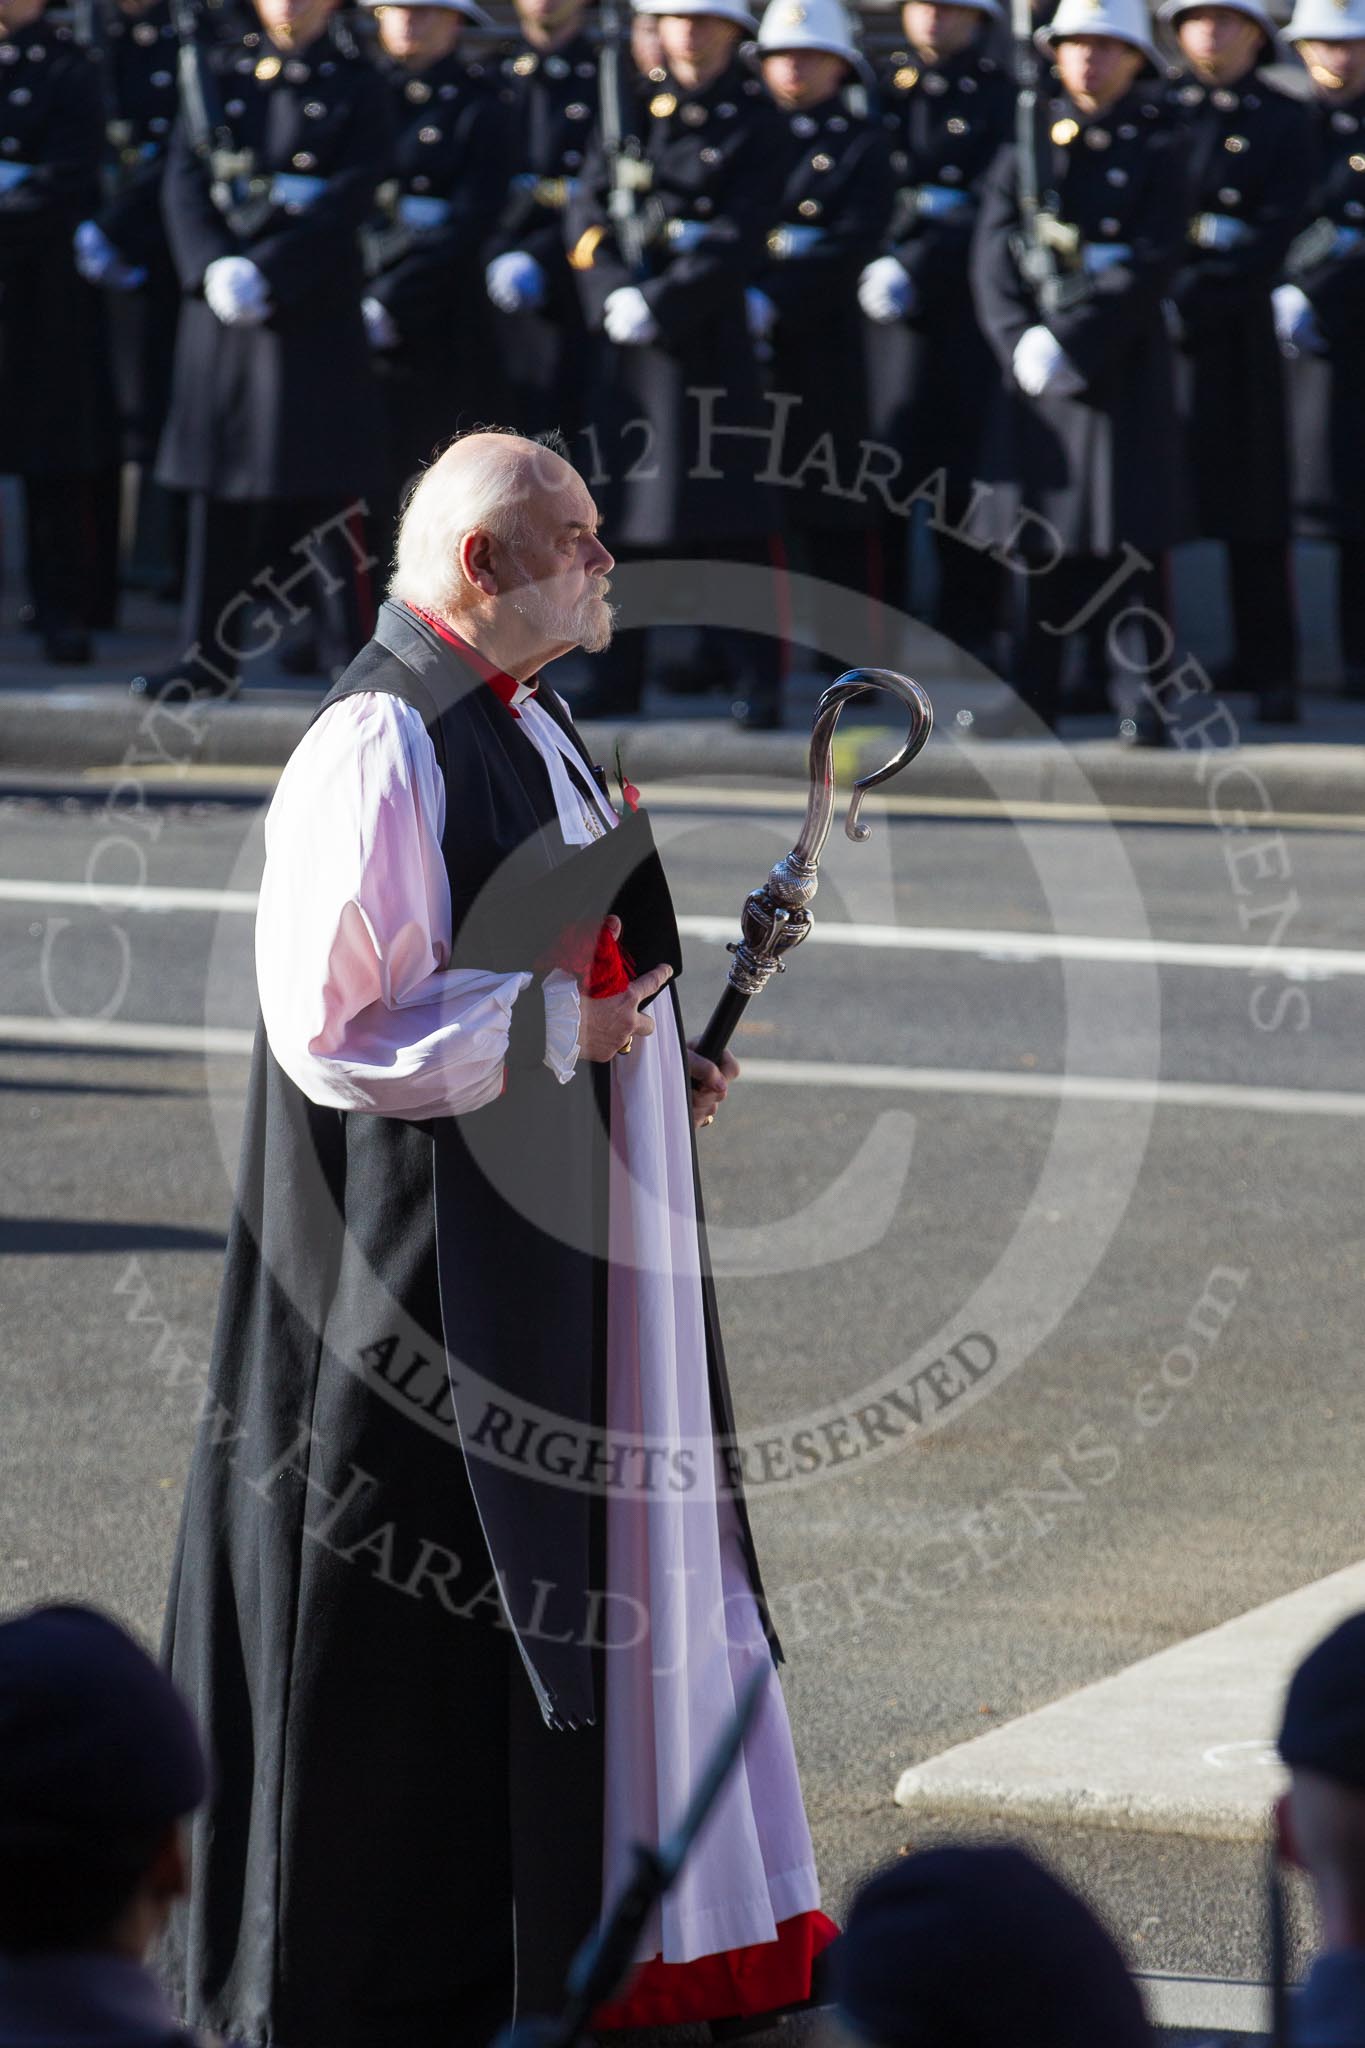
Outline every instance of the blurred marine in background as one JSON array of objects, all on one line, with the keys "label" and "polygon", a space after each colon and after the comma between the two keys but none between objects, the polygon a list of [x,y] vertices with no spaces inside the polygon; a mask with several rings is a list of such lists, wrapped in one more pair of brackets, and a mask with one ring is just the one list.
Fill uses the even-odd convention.
[{"label": "blurred marine in background", "polygon": [[1261,719],[1279,722],[1298,720],[1297,653],[1290,565],[1290,499],[1283,367],[1275,337],[1271,293],[1306,204],[1312,176],[1312,142],[1305,108],[1270,85],[1257,68],[1275,57],[1275,25],[1258,0],[1165,0],[1159,16],[1177,43],[1189,74],[1171,91],[1170,104],[1188,139],[1191,197],[1186,249],[1171,284],[1178,402],[1191,479],[1196,532],[1226,543],[1234,652],[1223,685],[1255,692]]},{"label": "blurred marine in background", "polygon": [[873,72],[856,47],[852,23],[839,0],[771,0],[762,20],[757,46],[764,84],[784,115],[798,152],[766,242],[767,260],[747,294],[751,334],[766,359],[768,382],[779,403],[796,402],[783,472],[795,479],[781,490],[784,525],[794,567],[813,580],[804,609],[815,631],[807,659],[835,674],[868,658],[877,634],[846,593],[881,595],[881,565],[865,502],[852,487],[871,422],[856,284],[881,244],[893,203],[889,140],[865,104]]},{"label": "blurred marine in background", "polygon": [[458,50],[465,26],[493,27],[476,0],[425,0],[413,5],[363,0],[375,12],[379,67],[388,89],[393,131],[393,157],[362,238],[367,276],[362,311],[383,401],[385,477],[371,523],[374,552],[388,562],[403,490],[456,432],[499,412],[500,380],[492,333],[494,315],[483,294],[471,289],[499,212],[509,173],[507,114],[482,65],[466,66]]},{"label": "blurred marine in background", "polygon": [[258,22],[239,37],[200,44],[171,142],[164,184],[165,220],[182,292],[169,411],[158,466],[162,482],[191,496],[182,663],[168,672],[134,677],[133,694],[232,695],[244,660],[280,636],[276,608],[292,623],[317,614],[325,666],[342,667],[363,641],[372,619],[362,502],[383,475],[379,409],[361,308],[364,286],[358,236],[389,158],[387,91],[335,14],[337,0],[257,0]]},{"label": "blurred marine in background", "polygon": [[[1012,130],[1014,87],[994,47],[1003,20],[998,0],[907,0],[900,15],[907,46],[893,55],[883,86],[896,189],[886,248],[864,268],[859,287],[871,384],[872,434],[903,457],[905,489],[920,488],[931,511],[939,587],[932,621],[953,642],[991,663],[1003,592],[1002,570],[981,548],[954,536],[971,504],[986,403],[996,372],[972,302],[967,261],[986,173]],[[888,601],[910,609],[909,538],[905,517],[884,511],[879,521]]]},{"label": "blurred marine in background", "polygon": [[1338,565],[1338,621],[1343,694],[1365,700],[1365,0],[1300,0],[1285,35],[1305,61],[1314,94],[1311,114],[1317,148],[1317,177],[1307,210],[1307,223],[1290,247],[1285,281],[1274,294],[1276,324],[1289,365],[1294,483],[1298,531],[1335,542]]},{"label": "blurred marine in background", "polygon": [[1026,615],[1012,670],[1027,718],[1011,708],[977,722],[982,734],[1056,725],[1066,649],[1100,633],[1123,739],[1161,745],[1166,728],[1144,687],[1166,652],[1164,557],[1181,532],[1178,481],[1181,452],[1174,401],[1172,351],[1162,305],[1188,236],[1184,140],[1165,115],[1156,80],[1163,70],[1142,0],[1064,0],[1036,40],[1056,63],[1062,92],[1043,112],[1034,162],[1018,145],[1003,151],[990,175],[973,252],[973,283],[980,318],[1000,367],[982,470],[993,487],[983,514],[991,535],[1020,567]]},{"label": "blurred marine in background", "polygon": [[72,247],[75,228],[96,209],[103,130],[98,66],[68,25],[44,22],[45,0],[0,0],[0,475],[17,474],[23,487],[30,600],[47,661],[78,664],[91,658],[86,625],[87,580],[94,563],[92,480],[99,456],[96,299],[76,270]]},{"label": "blurred marine in background", "polygon": [[[733,716],[749,729],[776,726],[785,660],[785,560],[778,531],[782,494],[766,481],[776,443],[754,342],[748,293],[763,263],[798,140],[740,54],[741,40],[758,26],[738,0],[646,0],[641,9],[658,17],[667,83],[621,113],[635,115],[638,133],[623,124],[619,146],[599,135],[568,209],[569,250],[595,346],[584,473],[597,494],[618,563],[665,563],[701,556],[758,570],[742,599],[748,630],[719,626],[708,636],[731,692]],[[615,714],[639,710],[645,670],[644,627],[625,581],[621,626],[578,713]]]}]

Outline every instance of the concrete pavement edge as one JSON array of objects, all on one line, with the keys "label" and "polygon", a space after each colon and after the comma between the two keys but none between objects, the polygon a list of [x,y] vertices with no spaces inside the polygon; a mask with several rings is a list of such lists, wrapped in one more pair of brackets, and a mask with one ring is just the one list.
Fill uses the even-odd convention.
[{"label": "concrete pavement edge", "polygon": [[[1194,814],[1242,830],[1267,812],[1359,816],[1365,808],[1365,745],[1304,740],[1218,748],[1129,749],[1110,739],[961,741],[950,731],[937,735],[896,786],[898,791],[944,800],[1074,804],[1083,794],[1099,805]],[[75,773],[124,767],[134,779],[142,767],[164,774],[177,767],[279,768],[288,757],[315,713],[315,698],[270,692],[270,700],[144,706],[103,684],[0,692],[0,769]],[[619,746],[626,774],[636,781],[807,780],[808,731],[743,732],[723,717],[676,720],[585,721],[587,742],[611,775]],[[881,765],[899,742],[895,726],[846,721],[837,735],[836,765],[841,786]]]}]

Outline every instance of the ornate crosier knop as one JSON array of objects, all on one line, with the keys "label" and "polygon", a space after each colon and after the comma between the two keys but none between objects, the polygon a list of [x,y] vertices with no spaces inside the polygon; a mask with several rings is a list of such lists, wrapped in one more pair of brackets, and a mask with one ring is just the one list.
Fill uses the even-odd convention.
[{"label": "ornate crosier knop", "polygon": [[748,896],[741,912],[742,937],[727,948],[734,957],[726,987],[695,1049],[708,1060],[718,1061],[749,1002],[775,974],[785,971],[785,957],[810,934],[814,923],[808,907],[818,888],[818,863],[831,826],[836,799],[832,760],[834,730],[844,705],[877,689],[888,691],[910,709],[910,727],[903,745],[885,765],[855,781],[844,828],[849,839],[859,843],[870,837],[870,828],[858,822],[864,796],[907,766],[922,749],[933,727],[933,710],[928,696],[918,683],[895,672],[878,668],[856,668],[845,673],[823,691],[814,717],[810,749],[810,787],[805,817],[794,848],[772,867],[766,882]]}]

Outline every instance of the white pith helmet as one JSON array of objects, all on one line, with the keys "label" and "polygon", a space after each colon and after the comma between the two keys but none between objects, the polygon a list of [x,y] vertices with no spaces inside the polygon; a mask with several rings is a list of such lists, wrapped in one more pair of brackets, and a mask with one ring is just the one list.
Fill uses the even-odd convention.
[{"label": "white pith helmet", "polygon": [[1258,0],[1164,0],[1155,17],[1174,48],[1178,51],[1178,27],[1183,16],[1202,6],[1214,5],[1252,20],[1260,27],[1271,49],[1276,47],[1279,27],[1264,5],[1258,4]]},{"label": "white pith helmet", "polygon": [[1353,41],[1365,38],[1365,0],[1296,0],[1293,17],[1282,33],[1285,41],[1294,44],[1303,41]]},{"label": "white pith helmet", "polygon": [[871,67],[857,47],[852,22],[841,0],[769,0],[758,34],[757,47],[759,57],[778,52],[806,49],[825,52],[843,58],[869,86],[875,81]]},{"label": "white pith helmet", "polygon": [[736,0],[634,0],[634,11],[642,15],[663,16],[709,16],[729,21],[737,25],[749,36],[758,32],[758,21]]},{"label": "white pith helmet", "polygon": [[1165,65],[1152,40],[1149,14],[1143,0],[1060,0],[1060,4],[1051,22],[1035,33],[1035,45],[1050,56],[1058,42],[1072,36],[1103,35],[1112,37],[1138,49],[1158,73],[1164,73]]},{"label": "white pith helmet", "polygon": [[359,0],[359,4],[369,12],[376,12],[385,5],[432,6],[459,13],[473,25],[490,30],[496,26],[493,20],[475,0]]}]

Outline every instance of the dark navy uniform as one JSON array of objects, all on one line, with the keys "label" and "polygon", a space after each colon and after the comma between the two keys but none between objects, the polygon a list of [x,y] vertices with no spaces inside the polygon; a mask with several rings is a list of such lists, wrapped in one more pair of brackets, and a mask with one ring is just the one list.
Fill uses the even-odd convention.
[{"label": "dark navy uniform", "polygon": [[366,297],[384,307],[398,338],[392,346],[377,347],[372,358],[384,400],[387,516],[376,521],[381,554],[406,483],[454,433],[479,421],[502,417],[501,390],[491,336],[493,313],[482,291],[483,253],[507,183],[508,132],[503,106],[488,82],[454,53],[421,73],[380,59],[390,101],[394,141],[390,173],[378,191],[378,206],[362,239],[366,258]]},{"label": "dark navy uniform", "polygon": [[1303,347],[1288,366],[1297,530],[1308,537],[1333,539],[1339,552],[1338,597],[1343,686],[1352,697],[1365,697],[1365,94],[1349,104],[1314,102],[1311,108],[1319,171],[1308,209],[1309,224],[1290,252],[1286,273],[1308,295],[1319,335],[1315,345]]},{"label": "dark navy uniform", "polygon": [[[988,180],[972,257],[972,280],[980,322],[1000,366],[979,472],[991,491],[973,520],[974,533],[1048,571],[1024,578],[1029,617],[1015,673],[1022,694],[1044,720],[1055,721],[1065,637],[1044,629],[1076,622],[1077,633],[1096,623],[1090,606],[1126,562],[1133,572],[1115,589],[1114,612],[1160,611],[1160,558],[1183,533],[1172,353],[1162,302],[1187,243],[1188,210],[1183,138],[1166,120],[1153,88],[1140,82],[1100,117],[1088,122],[1066,98],[1053,101],[1044,200],[1063,228],[1074,229],[1074,252],[1062,262],[1073,299],[1063,310],[1045,311],[1022,266],[1015,149],[1003,150]],[[1078,392],[1029,397],[1014,378],[1015,345],[1036,326],[1049,330],[1081,381]],[[1115,650],[1125,691],[1156,661],[1150,630],[1132,650]]]},{"label": "dark navy uniform", "polygon": [[[164,214],[183,293],[169,413],[158,467],[165,484],[193,493],[185,632],[229,678],[249,650],[219,631],[219,620],[259,570],[284,557],[295,542],[377,488],[382,478],[380,410],[360,308],[364,282],[358,238],[389,156],[387,91],[344,30],[334,24],[301,53],[281,53],[259,30],[205,51],[206,82],[232,146],[205,160],[196,153],[183,112],[172,137],[164,185]],[[222,324],[203,294],[210,265],[227,256],[246,257],[265,280],[271,312],[260,324]],[[335,569],[350,614],[330,621],[334,662],[367,627],[365,594],[350,571],[365,554],[353,527],[356,555],[339,542]]]},{"label": "dark navy uniform", "polygon": [[[129,278],[142,272],[140,281],[101,293],[120,461],[135,464],[145,473],[141,481],[130,575],[168,593],[178,585],[180,547],[178,503],[151,485],[150,476],[164,422],[170,388],[180,291],[161,218],[161,187],[168,145],[177,110],[177,42],[167,0],[154,0],[141,12],[110,2],[104,20],[106,142],[102,202],[93,219]],[[117,559],[117,520],[103,538],[110,560]],[[105,501],[117,506],[117,492],[109,491]]]},{"label": "dark navy uniform", "polygon": [[[644,275],[632,278],[610,220],[610,176],[601,144],[596,142],[569,213],[570,243],[589,323],[598,338],[590,415],[579,465],[606,512],[606,529],[618,558],[717,557],[764,568],[754,599],[756,632],[717,634],[741,719],[772,722],[785,655],[775,622],[786,601],[774,578],[783,565],[775,534],[781,504],[759,476],[781,449],[748,326],[745,293],[762,270],[796,148],[786,121],[738,58],[704,88],[688,92],[671,80],[646,100],[638,138],[640,203],[649,238]],[[597,665],[602,709],[638,707],[644,656],[642,635],[619,636]],[[618,347],[605,340],[604,308],[614,290],[637,285],[659,332],[651,343]]]},{"label": "dark navy uniform", "polygon": [[37,621],[52,659],[84,659],[85,514],[88,510],[88,482],[99,462],[96,300],[76,272],[72,249],[73,229],[96,205],[103,136],[98,67],[66,27],[40,20],[0,41],[0,474],[18,474],[25,486],[30,591]]},{"label": "dark navy uniform", "polygon": [[[884,79],[884,113],[897,189],[887,246],[909,278],[915,297],[908,317],[892,323],[865,321],[863,330],[871,383],[872,434],[903,456],[905,491],[942,471],[944,517],[936,518],[935,529],[956,527],[970,500],[986,397],[994,381],[994,364],[977,322],[968,277],[968,253],[985,177],[1001,145],[1013,132],[1013,85],[994,48],[993,24],[985,19],[972,46],[940,64],[926,64],[913,50],[894,53]],[[982,653],[1000,602],[1001,575],[995,564],[936,529],[940,586],[935,622],[952,639]],[[883,526],[888,599],[902,605],[908,599],[904,521],[887,519]]]},{"label": "dark navy uniform", "polygon": [[538,264],[546,282],[543,300],[535,310],[494,313],[496,354],[508,387],[509,423],[527,435],[555,429],[572,436],[582,422],[587,343],[580,303],[567,262],[564,235],[565,207],[586,158],[598,106],[597,51],[588,36],[580,32],[555,51],[543,52],[522,43],[501,60],[499,92],[511,128],[512,177],[490,253],[524,252]]},{"label": "dark navy uniform", "polygon": [[[869,398],[862,352],[863,321],[855,296],[860,272],[881,245],[893,202],[889,142],[879,123],[851,111],[843,94],[819,106],[783,115],[799,154],[786,182],[756,284],[778,312],[769,343],[768,379],[772,392],[796,397],[782,470],[791,475],[809,462],[799,486],[781,492],[784,521],[796,564],[804,572],[849,590],[879,593],[879,564],[869,563],[869,514],[866,504],[848,495],[860,462],[861,445],[870,432]],[[856,657],[846,644],[850,614],[845,604],[833,607],[828,630],[817,635],[816,653],[843,668]]]},{"label": "dark navy uniform", "polygon": [[1266,708],[1293,709],[1296,657],[1289,564],[1290,505],[1283,365],[1275,334],[1270,294],[1292,237],[1302,220],[1312,176],[1312,145],[1307,111],[1252,72],[1233,86],[1209,87],[1190,80],[1173,88],[1170,105],[1188,137],[1191,216],[1186,251],[1169,290],[1175,309],[1177,397],[1191,475],[1196,532],[1227,543],[1233,628],[1233,683],[1260,692]]}]

